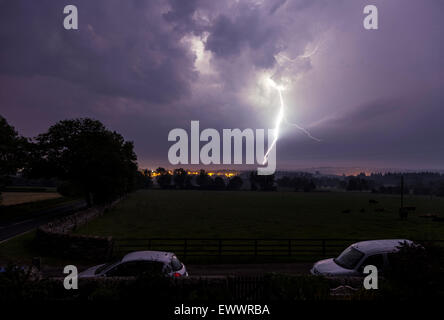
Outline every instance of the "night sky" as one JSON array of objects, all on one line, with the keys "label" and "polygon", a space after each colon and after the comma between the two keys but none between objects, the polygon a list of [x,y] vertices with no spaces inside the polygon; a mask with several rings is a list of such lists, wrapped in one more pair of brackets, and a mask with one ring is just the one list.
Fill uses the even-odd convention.
[{"label": "night sky", "polygon": [[[283,92],[287,108],[287,119],[307,129],[322,141],[316,142],[291,125],[283,124],[282,136],[277,145],[277,164],[280,169],[325,166],[354,166],[381,168],[444,169],[444,40],[444,0],[329,0],[224,1],[184,0],[156,1],[120,0],[18,1],[0,0],[0,112],[23,136],[34,137],[59,120],[80,117],[93,117],[134,142],[141,167],[168,166],[168,132],[175,127],[189,130],[191,120],[199,120],[201,128],[273,128],[278,105],[278,95],[264,85],[264,79],[271,77],[288,88]],[[77,5],[79,12],[79,31],[63,29],[63,7],[67,4]],[[379,30],[365,30],[363,9],[366,4],[375,4],[379,10]]]}]

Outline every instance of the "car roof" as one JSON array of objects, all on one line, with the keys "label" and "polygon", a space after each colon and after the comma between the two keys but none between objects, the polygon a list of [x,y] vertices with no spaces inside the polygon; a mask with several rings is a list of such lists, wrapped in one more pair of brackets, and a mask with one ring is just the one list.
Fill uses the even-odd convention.
[{"label": "car roof", "polygon": [[156,251],[135,251],[137,252],[132,252],[128,254],[123,257],[121,262],[135,261],[139,260],[146,261],[156,261],[160,262],[169,263],[174,255],[175,254],[170,252]]},{"label": "car roof", "polygon": [[406,242],[409,244],[413,244],[412,240],[402,239],[389,239],[385,240],[373,240],[358,242],[352,245],[353,247],[366,254],[373,254],[382,253],[395,252],[399,250],[397,247],[401,245],[401,243]]}]

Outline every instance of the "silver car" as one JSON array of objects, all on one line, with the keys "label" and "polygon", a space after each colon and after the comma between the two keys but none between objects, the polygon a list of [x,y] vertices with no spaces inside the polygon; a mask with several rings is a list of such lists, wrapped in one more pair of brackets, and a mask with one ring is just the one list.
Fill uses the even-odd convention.
[{"label": "silver car", "polygon": [[353,244],[347,248],[336,258],[327,259],[316,262],[310,271],[314,275],[320,275],[334,277],[340,277],[345,276],[358,277],[363,275],[363,270],[366,265],[375,265],[380,273],[389,266],[389,254],[395,253],[399,250],[398,246],[405,242],[410,245],[414,243],[412,241],[404,239],[393,239],[389,240],[378,240],[364,241]]},{"label": "silver car", "polygon": [[79,278],[104,277],[136,277],[144,274],[165,275],[171,277],[187,277],[188,275],[185,265],[178,259],[174,253],[157,251],[138,251],[127,254],[120,260],[106,264],[98,265],[87,269],[79,274]]}]

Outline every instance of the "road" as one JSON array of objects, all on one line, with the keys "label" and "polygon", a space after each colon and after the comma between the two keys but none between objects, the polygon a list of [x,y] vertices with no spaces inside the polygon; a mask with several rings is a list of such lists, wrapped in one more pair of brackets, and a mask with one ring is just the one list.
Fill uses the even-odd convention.
[{"label": "road", "polygon": [[199,276],[240,275],[245,276],[258,275],[262,275],[267,273],[276,272],[290,274],[308,274],[313,264],[314,263],[262,263],[260,264],[221,264],[199,265],[187,265],[187,269],[190,275]]},{"label": "road", "polygon": [[63,205],[56,206],[52,208],[39,211],[32,214],[33,218],[20,221],[16,221],[11,223],[4,224],[0,224],[0,243],[7,241],[14,237],[32,230],[40,226],[45,224],[58,217],[64,216],[86,207],[86,201],[80,200],[76,202]]}]

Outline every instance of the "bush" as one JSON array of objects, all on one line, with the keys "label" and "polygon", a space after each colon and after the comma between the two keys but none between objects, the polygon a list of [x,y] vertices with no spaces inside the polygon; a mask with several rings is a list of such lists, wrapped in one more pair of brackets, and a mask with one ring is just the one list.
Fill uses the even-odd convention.
[{"label": "bush", "polygon": [[175,279],[159,276],[145,275],[136,279],[114,278],[79,279],[79,290],[64,290],[62,279],[50,279],[44,280],[34,279],[25,271],[13,268],[0,274],[0,301],[116,301],[147,302],[152,303],[170,301],[234,301],[248,299],[252,293],[257,300],[270,301],[288,301],[297,300],[301,301],[324,300],[329,299],[329,284],[327,280],[321,277],[307,276],[297,276],[270,274],[262,278],[225,277],[206,279],[191,278]]},{"label": "bush", "polygon": [[29,301],[44,300],[48,295],[47,286],[41,284],[34,273],[32,268],[24,267],[20,267],[9,265],[4,271],[0,273],[0,302],[11,301]]},{"label": "bush", "polygon": [[401,300],[408,299],[427,299],[431,298],[444,297],[444,263],[443,265],[444,255],[443,248],[437,246],[432,243],[427,243],[420,245],[404,243],[400,247],[399,253],[390,254],[390,259],[391,269],[385,274],[385,281],[382,282],[380,293],[381,297]]},{"label": "bush", "polygon": [[328,280],[325,278],[317,276],[311,276],[271,274],[266,277],[265,286],[267,288],[266,299],[273,301],[291,300],[295,301],[329,300],[330,296],[330,286]]}]

